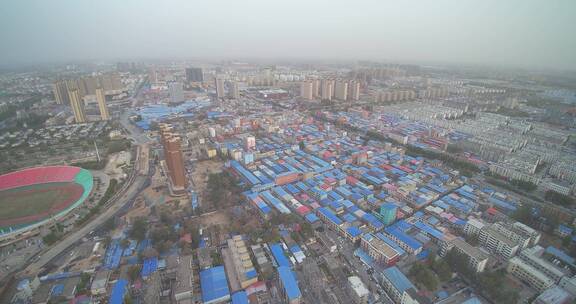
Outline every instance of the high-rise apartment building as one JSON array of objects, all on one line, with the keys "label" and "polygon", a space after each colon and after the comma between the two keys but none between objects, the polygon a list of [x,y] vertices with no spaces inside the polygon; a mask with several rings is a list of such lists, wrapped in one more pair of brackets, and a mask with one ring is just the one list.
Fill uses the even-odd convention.
[{"label": "high-rise apartment building", "polygon": [[166,124],[160,124],[161,137],[164,151],[166,165],[170,181],[171,191],[174,194],[184,194],[187,186],[187,179],[184,164],[183,155],[181,147],[181,138],[172,132],[172,127]]},{"label": "high-rise apartment building", "polygon": [[322,82],[321,95],[321,99],[329,101],[332,100],[333,84],[331,80],[324,79]]},{"label": "high-rise apartment building", "polygon": [[104,90],[102,87],[100,87],[96,89],[96,97],[100,113],[101,119],[102,120],[108,120],[111,118],[110,117],[108,109],[106,102]]},{"label": "high-rise apartment building", "polygon": [[70,100],[68,94],[66,81],[61,80],[57,80],[53,85],[53,90],[54,98],[57,104],[63,104],[67,105],[70,104]]},{"label": "high-rise apartment building", "polygon": [[192,67],[188,68],[187,67],[185,71],[186,75],[186,78],[187,82],[203,82],[203,73],[202,68]]},{"label": "high-rise apartment building", "polygon": [[348,98],[349,100],[358,101],[360,98],[360,82],[354,80],[349,83],[349,89],[348,87],[349,93]]},{"label": "high-rise apartment building", "polygon": [[230,81],[229,84],[229,97],[233,99],[239,99],[240,97],[238,82],[234,81]]},{"label": "high-rise apartment building", "polygon": [[348,92],[348,84],[346,81],[340,80],[335,83],[335,93],[334,95],[336,99],[344,101],[347,100]]},{"label": "high-rise apartment building", "polygon": [[301,84],[301,88],[300,93],[302,98],[306,100],[312,100],[313,98],[313,81],[306,81]]},{"label": "high-rise apartment building", "polygon": [[218,99],[222,99],[225,98],[225,92],[224,83],[224,79],[220,78],[216,77],[218,78],[215,78],[215,82],[216,94]]},{"label": "high-rise apartment building", "polygon": [[74,87],[69,87],[68,89],[68,93],[75,120],[76,123],[83,123],[87,121],[85,113],[85,110],[84,103],[80,94],[80,92],[78,88]]},{"label": "high-rise apartment building", "polygon": [[316,98],[320,97],[320,81],[319,79],[316,79],[312,80],[312,94],[314,98]]}]

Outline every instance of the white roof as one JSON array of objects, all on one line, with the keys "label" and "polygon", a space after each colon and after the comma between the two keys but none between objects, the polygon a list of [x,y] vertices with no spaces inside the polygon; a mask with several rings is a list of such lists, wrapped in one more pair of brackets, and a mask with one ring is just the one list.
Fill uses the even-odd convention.
[{"label": "white roof", "polygon": [[369,291],[368,290],[365,286],[364,284],[359,277],[355,276],[351,276],[347,278],[350,284],[351,284],[352,288],[358,296],[359,297],[364,297],[369,295]]}]

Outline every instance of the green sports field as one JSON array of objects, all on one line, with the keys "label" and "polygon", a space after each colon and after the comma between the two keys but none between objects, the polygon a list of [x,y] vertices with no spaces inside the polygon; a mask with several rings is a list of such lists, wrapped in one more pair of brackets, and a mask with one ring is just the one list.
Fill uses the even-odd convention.
[{"label": "green sports field", "polygon": [[27,223],[37,221],[55,214],[61,211],[81,197],[82,193],[82,186],[72,183],[49,183],[29,186],[6,190],[0,192],[0,227]]}]

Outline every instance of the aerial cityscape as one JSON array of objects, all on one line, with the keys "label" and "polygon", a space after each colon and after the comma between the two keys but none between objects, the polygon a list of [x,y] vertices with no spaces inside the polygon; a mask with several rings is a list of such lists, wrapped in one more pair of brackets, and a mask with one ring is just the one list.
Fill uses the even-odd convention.
[{"label": "aerial cityscape", "polygon": [[[3,45],[0,49],[0,303],[231,304],[461,304],[518,303],[557,304],[576,303],[576,41],[566,35],[576,28],[573,3],[525,1],[415,2],[422,12],[407,4],[375,3],[318,12],[322,5],[298,0],[291,5],[251,0],[241,4],[174,1],[97,2],[66,1],[5,4],[0,20]],[[57,31],[62,35],[50,42],[44,38]],[[306,4],[317,13],[300,12]],[[485,19],[487,27],[476,26]]]}]

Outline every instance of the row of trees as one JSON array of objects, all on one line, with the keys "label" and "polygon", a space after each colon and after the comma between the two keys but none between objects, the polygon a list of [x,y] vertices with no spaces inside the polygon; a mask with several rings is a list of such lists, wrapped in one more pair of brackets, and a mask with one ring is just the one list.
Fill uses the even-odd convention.
[{"label": "row of trees", "polygon": [[436,159],[442,161],[448,165],[460,171],[460,173],[466,176],[471,176],[481,171],[480,170],[479,167],[467,161],[461,159],[456,156],[440,152],[425,150],[421,148],[408,145],[406,148],[406,154],[416,157],[416,156],[420,156],[432,159]]},{"label": "row of trees", "polygon": [[545,192],[545,198],[546,200],[559,205],[566,207],[572,206],[572,205],[576,204],[576,202],[574,198],[569,196],[558,193],[550,190]]}]

